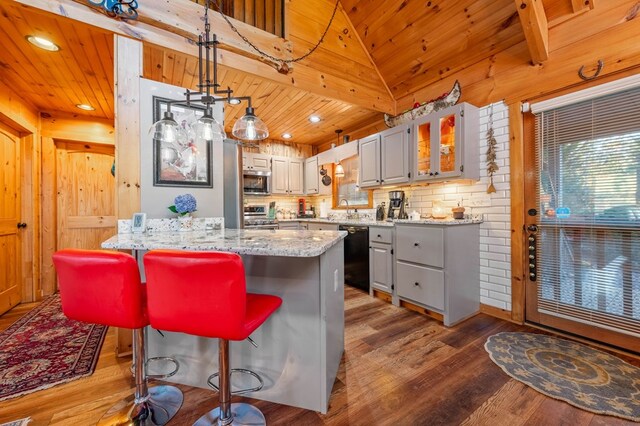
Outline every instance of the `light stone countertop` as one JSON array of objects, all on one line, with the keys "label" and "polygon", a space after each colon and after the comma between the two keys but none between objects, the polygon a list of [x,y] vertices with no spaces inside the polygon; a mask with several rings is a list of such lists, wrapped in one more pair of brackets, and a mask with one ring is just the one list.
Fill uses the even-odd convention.
[{"label": "light stone countertop", "polygon": [[429,225],[438,225],[451,226],[460,225],[479,224],[483,222],[482,220],[472,219],[455,219],[451,218],[447,219],[422,219],[418,220],[402,219],[395,219],[392,221],[378,221],[366,220],[344,219],[302,218],[297,219],[288,219],[278,220],[279,223],[295,222],[312,223],[331,223],[339,225],[368,226],[373,226],[392,227],[398,224]]},{"label": "light stone countertop", "polygon": [[211,231],[172,232],[164,232],[135,234],[117,234],[102,243],[102,248],[107,249],[147,250],[160,249],[176,249],[200,251],[219,251],[230,252],[247,255],[297,257],[312,257],[319,256],[346,237],[347,231],[270,230],[240,229],[223,229]]}]

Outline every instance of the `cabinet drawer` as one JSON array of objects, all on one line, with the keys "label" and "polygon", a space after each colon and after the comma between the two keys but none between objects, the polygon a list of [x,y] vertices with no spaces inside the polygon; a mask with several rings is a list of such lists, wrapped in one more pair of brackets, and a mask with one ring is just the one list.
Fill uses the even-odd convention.
[{"label": "cabinet drawer", "polygon": [[325,223],[318,223],[310,222],[306,225],[308,226],[307,230],[323,230],[336,231],[338,230],[338,226],[337,224]]},{"label": "cabinet drawer", "polygon": [[397,259],[426,265],[440,268],[444,267],[444,258],[443,229],[438,227],[416,226],[396,226]]},{"label": "cabinet drawer", "polygon": [[375,227],[369,226],[369,239],[370,243],[375,242],[391,244],[393,239],[393,227]]},{"label": "cabinet drawer", "polygon": [[279,221],[278,226],[279,229],[296,230],[300,229],[299,227],[299,223],[297,222],[280,222]]},{"label": "cabinet drawer", "polygon": [[421,266],[412,265],[401,262],[397,262],[397,292],[399,297],[406,298],[441,311],[444,311],[445,300],[444,275],[443,271]]}]

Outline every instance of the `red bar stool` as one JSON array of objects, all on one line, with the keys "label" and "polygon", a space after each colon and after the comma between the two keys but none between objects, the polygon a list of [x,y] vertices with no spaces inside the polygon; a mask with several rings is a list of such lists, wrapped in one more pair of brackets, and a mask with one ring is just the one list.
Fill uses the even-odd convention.
[{"label": "red bar stool", "polygon": [[202,416],[194,425],[198,426],[213,425],[255,425],[266,424],[264,416],[258,408],[246,403],[231,403],[231,393],[229,361],[229,340],[241,341],[248,338],[281,304],[282,300],[277,296],[246,293],[245,272],[241,257],[236,254],[213,252],[194,252],[167,250],[149,251],[144,257],[145,272],[147,280],[149,317],[152,327],[164,330],[185,333],[192,335],[219,339],[219,407]]},{"label": "red bar stool", "polygon": [[149,323],[146,307],[146,296],[145,287],[141,282],[137,262],[132,256],[120,252],[67,249],[56,252],[52,257],[57,272],[63,312],[70,319],[109,326],[134,329],[133,352],[134,373],[136,386],[134,395],[125,398],[105,413],[97,425],[129,425],[160,426],[166,424],[176,413],[184,402],[182,393],[177,387],[164,385],[148,388],[146,371],[145,344],[145,328]]}]

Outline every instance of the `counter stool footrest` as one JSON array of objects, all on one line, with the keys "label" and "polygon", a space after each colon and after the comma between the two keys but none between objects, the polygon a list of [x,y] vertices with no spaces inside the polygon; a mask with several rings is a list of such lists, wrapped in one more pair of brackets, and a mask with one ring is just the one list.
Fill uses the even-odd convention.
[{"label": "counter stool footrest", "polygon": [[[232,395],[242,395],[247,393],[254,392],[261,390],[264,386],[264,382],[260,376],[256,373],[250,370],[240,368],[230,369],[231,375],[235,373],[247,374],[252,376],[258,380],[259,384],[258,386],[252,388],[248,388],[234,391],[230,391]],[[219,392],[219,388],[212,380],[218,377],[220,373],[214,373],[208,377],[207,382],[210,387]]]}]

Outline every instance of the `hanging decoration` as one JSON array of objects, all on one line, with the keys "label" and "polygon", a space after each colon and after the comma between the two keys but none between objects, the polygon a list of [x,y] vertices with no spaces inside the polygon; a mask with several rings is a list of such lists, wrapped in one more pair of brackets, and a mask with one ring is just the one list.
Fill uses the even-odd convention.
[{"label": "hanging decoration", "polygon": [[494,134],[493,121],[493,104],[491,104],[489,114],[488,129],[486,134],[487,140],[487,147],[486,157],[487,171],[490,181],[489,185],[486,191],[488,194],[497,192],[493,182],[493,174],[500,169],[496,161],[496,154],[497,142]]},{"label": "hanging decoration", "polygon": [[109,16],[125,19],[138,19],[138,11],[137,13],[138,4],[137,0],[129,0],[131,1],[123,0],[88,0],[88,3],[95,6],[103,8]]},{"label": "hanging decoration", "polygon": [[397,126],[445,108],[456,104],[460,98],[461,94],[461,88],[459,82],[456,80],[450,92],[444,94],[439,97],[423,103],[416,102],[413,108],[395,116],[391,116],[387,114],[384,115],[385,124],[390,128]]}]

